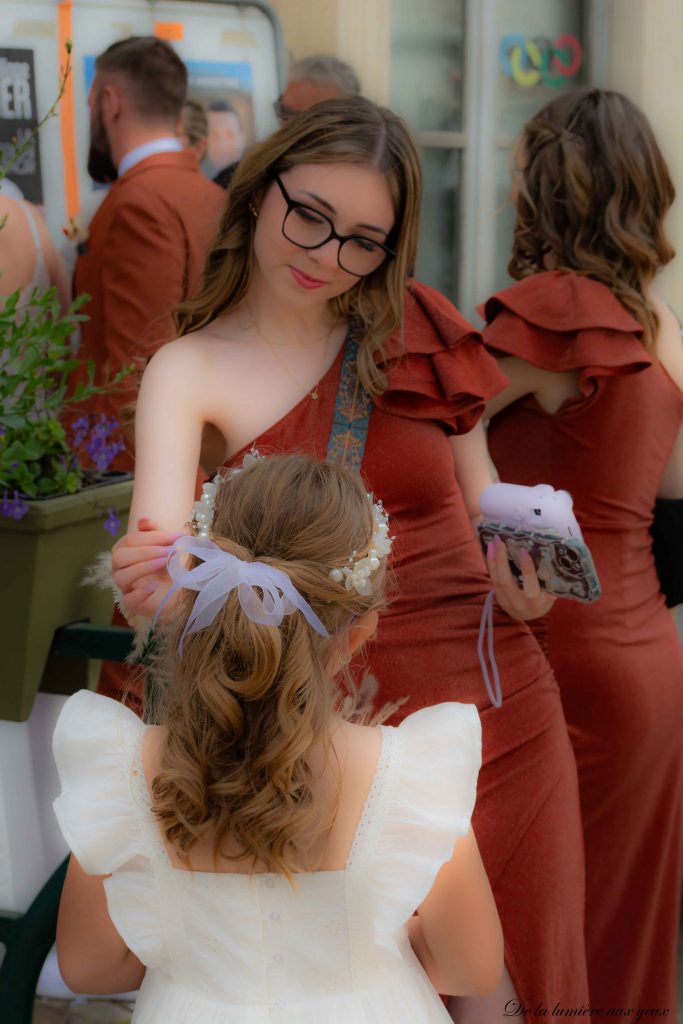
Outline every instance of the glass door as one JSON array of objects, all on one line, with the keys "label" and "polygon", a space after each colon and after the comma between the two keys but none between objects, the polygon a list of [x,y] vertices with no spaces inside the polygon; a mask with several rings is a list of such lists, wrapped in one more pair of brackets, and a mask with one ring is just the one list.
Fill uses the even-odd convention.
[{"label": "glass door", "polygon": [[466,138],[464,131],[464,70],[465,0],[392,0],[391,17],[390,106],[405,119],[415,135],[420,151],[424,177],[424,188],[417,273],[418,277],[453,299],[456,295],[459,268],[461,225],[460,219],[463,154]]},{"label": "glass door", "polygon": [[513,212],[509,202],[511,158],[515,142],[526,120],[557,92],[594,81],[594,69],[588,60],[596,48],[604,52],[605,23],[593,15],[604,0],[420,0],[392,0],[389,106],[406,119],[417,140],[423,164],[424,191],[417,276],[447,295],[470,320],[476,318],[475,306],[507,282],[506,266],[512,238]]},{"label": "glass door", "polygon": [[514,148],[525,123],[559,92],[585,85],[588,81],[586,52],[588,44],[587,21],[587,4],[573,0],[498,0],[496,21],[497,67],[495,130],[495,240],[492,290],[498,290],[510,282],[506,269],[512,243],[514,212],[510,198],[511,178],[514,162]]}]

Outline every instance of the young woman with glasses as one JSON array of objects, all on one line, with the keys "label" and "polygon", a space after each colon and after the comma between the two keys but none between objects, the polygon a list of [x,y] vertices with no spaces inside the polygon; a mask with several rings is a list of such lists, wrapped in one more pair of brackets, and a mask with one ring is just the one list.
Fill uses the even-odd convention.
[{"label": "young woman with glasses", "polygon": [[114,549],[115,577],[129,612],[153,615],[169,585],[164,567],[166,548],[187,521],[197,466],[239,465],[253,446],[263,453],[304,451],[358,468],[369,489],[381,496],[392,520],[395,593],[363,665],[353,665],[365,706],[375,711],[393,704],[395,722],[417,708],[452,700],[476,703],[483,723],[483,760],[474,826],[504,926],[507,974],[494,996],[455,1000],[450,1009],[455,1020],[487,1022],[512,1012],[523,1018],[525,998],[547,1006],[546,1020],[554,1019],[553,1006],[582,1006],[588,999],[583,933],[583,857],[576,772],[554,677],[523,619],[547,610],[535,576],[527,577],[524,593],[506,576],[495,591],[506,611],[495,614],[495,644],[505,701],[496,709],[488,698],[476,652],[483,605],[491,585],[453,467],[459,439],[476,425],[486,400],[506,384],[474,330],[440,294],[407,280],[416,258],[421,175],[417,151],[401,119],[366,100],[353,98],[317,104],[248,152],[235,176],[217,239],[209,253],[202,290],[176,314],[180,337],[155,354],[144,375],[137,408],[136,475],[130,533]]}]

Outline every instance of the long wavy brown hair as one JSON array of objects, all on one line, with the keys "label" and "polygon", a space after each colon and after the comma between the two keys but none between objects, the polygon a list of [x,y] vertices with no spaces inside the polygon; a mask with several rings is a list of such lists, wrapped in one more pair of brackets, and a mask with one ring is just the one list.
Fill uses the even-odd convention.
[{"label": "long wavy brown hair", "polygon": [[665,162],[646,117],[631,101],[619,93],[597,89],[567,92],[548,103],[525,125],[519,150],[520,178],[516,199],[516,217],[513,248],[507,271],[516,279],[548,269],[559,269],[585,275],[605,284],[643,327],[643,341],[647,349],[653,349],[659,320],[646,294],[654,275],[674,257],[674,250],[665,234],[663,222],[676,194]]},{"label": "long wavy brown hair", "polygon": [[355,617],[383,605],[385,562],[370,576],[371,592],[364,596],[331,579],[331,570],[369,552],[373,529],[371,505],[359,475],[303,455],[266,458],[222,484],[218,489],[213,538],[222,549],[246,560],[263,562],[285,572],[325,625],[330,636],[324,639],[298,611],[284,617],[280,627],[261,625],[247,617],[234,590],[210,626],[185,638],[180,655],[177,645],[196,595],[184,590],[181,608],[165,637],[157,670],[163,685],[155,710],[157,721],[167,729],[152,790],[154,809],[168,842],[185,858],[199,841],[208,840],[216,854],[250,862],[250,867],[291,874],[307,849],[329,826],[313,799],[310,751],[320,741],[325,746],[333,714],[338,710],[344,687],[336,688],[330,677],[333,656],[344,655],[345,634]]},{"label": "long wavy brown hair", "polygon": [[416,258],[421,190],[421,169],[417,151],[406,126],[398,116],[364,98],[356,96],[323,101],[293,119],[268,138],[252,147],[241,161],[230,185],[229,196],[216,239],[209,253],[200,292],[175,310],[176,325],[180,336],[198,329],[239,305],[248,292],[254,268],[253,237],[256,223],[252,212],[272,182],[272,175],[300,164],[350,163],[370,166],[385,174],[395,213],[395,223],[387,243],[398,254],[332,301],[337,316],[356,318],[361,324],[364,337],[358,360],[360,378],[370,393],[377,394],[386,388],[386,378],[381,368],[383,344],[402,324],[404,284]]}]

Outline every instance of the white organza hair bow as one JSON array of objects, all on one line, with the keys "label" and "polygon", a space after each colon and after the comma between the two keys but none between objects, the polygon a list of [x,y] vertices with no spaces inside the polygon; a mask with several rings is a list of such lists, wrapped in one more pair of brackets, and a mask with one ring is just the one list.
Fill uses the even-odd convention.
[{"label": "white organza hair bow", "polygon": [[[325,638],[329,637],[328,632],[309,604],[295,588],[286,573],[264,563],[245,561],[223,550],[208,538],[183,536],[172,545],[166,567],[174,583],[157,611],[155,623],[168,599],[181,588],[196,590],[198,594],[180,639],[179,650],[180,654],[185,636],[206,628],[214,619],[232,590],[237,589],[239,602],[246,615],[255,623],[279,626],[284,616],[300,610],[315,631]],[[202,560],[201,564],[186,570],[182,558],[183,554],[192,554]],[[262,596],[258,594],[255,588],[260,588]]]}]

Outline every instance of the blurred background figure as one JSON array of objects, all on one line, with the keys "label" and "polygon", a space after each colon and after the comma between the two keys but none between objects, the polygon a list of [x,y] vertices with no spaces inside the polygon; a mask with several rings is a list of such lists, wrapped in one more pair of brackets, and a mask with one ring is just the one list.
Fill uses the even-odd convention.
[{"label": "blurred background figure", "polygon": [[195,153],[200,164],[204,159],[207,152],[209,128],[206,110],[200,102],[192,99],[187,99],[181,109],[181,114],[177,130],[178,137],[185,149]]},{"label": "blurred background figure", "polygon": [[333,56],[323,55],[315,55],[296,62],[290,70],[287,83],[284,91],[275,103],[275,112],[281,124],[298,113],[324,100],[360,94],[360,85],[357,75],[351,66]]},{"label": "blurred background figure", "polygon": [[[83,356],[96,362],[96,381],[102,384],[107,367],[112,374],[130,362],[142,366],[155,349],[173,336],[172,308],[188,296],[202,274],[207,246],[215,229],[224,201],[223,193],[201,174],[195,155],[185,151],[176,133],[187,88],[187,69],[170,45],[153,37],[131,37],[114,44],[98,57],[89,101],[91,116],[90,176],[114,182],[92,220],[87,238],[80,242],[74,277],[75,292],[92,296],[84,311],[90,319],[83,326]],[[121,423],[124,409],[136,400],[136,387],[132,384],[121,391],[100,396],[89,411],[113,416]],[[121,454],[113,469],[132,469],[132,456]]]},{"label": "blurred background figure", "polygon": [[6,177],[0,179],[0,193],[4,196],[13,199],[23,199],[23,194],[20,188],[10,179]]},{"label": "blurred background figure", "polygon": [[213,180],[225,187],[218,179],[223,173],[236,167],[243,154],[246,143],[246,133],[239,113],[231,103],[224,99],[211,102],[207,113],[208,125],[208,135],[206,155],[203,167],[204,172],[210,176],[215,175]]},{"label": "blurred background figure", "polygon": [[[315,55],[296,62],[290,70],[285,90],[273,105],[280,126],[297,114],[324,100],[360,94],[360,83],[355,71],[349,65],[333,56],[323,55]],[[213,177],[214,182],[224,188],[228,188],[242,153]],[[209,114],[210,126],[214,108],[219,104],[212,104]],[[210,128],[209,156],[211,152],[211,126]],[[225,145],[218,136],[217,145]],[[226,102],[223,107],[230,107]]]},{"label": "blurred background figure", "polygon": [[0,195],[0,221],[3,225],[0,235],[0,296],[5,297],[20,288],[22,292],[18,308],[24,308],[34,288],[43,293],[54,286],[62,309],[66,311],[70,303],[70,292],[65,267],[51,239],[45,222],[37,207],[27,202]]}]

